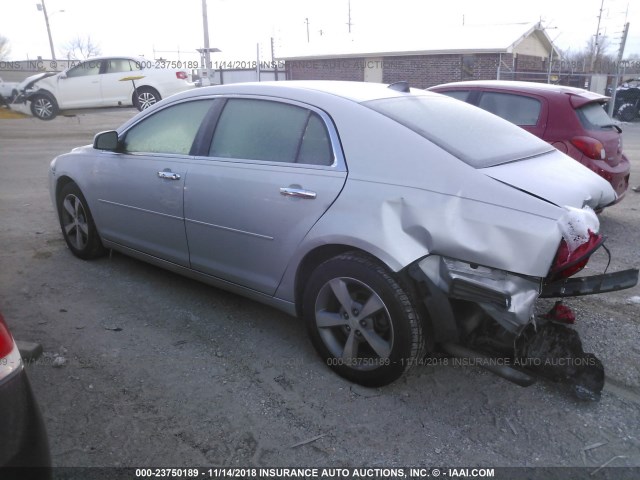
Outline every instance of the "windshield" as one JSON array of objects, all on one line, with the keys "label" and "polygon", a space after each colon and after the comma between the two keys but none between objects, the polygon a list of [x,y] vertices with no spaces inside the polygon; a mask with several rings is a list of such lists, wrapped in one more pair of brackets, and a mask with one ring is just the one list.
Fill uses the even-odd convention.
[{"label": "windshield", "polygon": [[553,147],[517,126],[483,110],[460,101],[443,96],[405,96],[364,102],[364,105],[396,121],[417,133],[466,163],[476,168],[483,168],[531,157],[552,151]]}]

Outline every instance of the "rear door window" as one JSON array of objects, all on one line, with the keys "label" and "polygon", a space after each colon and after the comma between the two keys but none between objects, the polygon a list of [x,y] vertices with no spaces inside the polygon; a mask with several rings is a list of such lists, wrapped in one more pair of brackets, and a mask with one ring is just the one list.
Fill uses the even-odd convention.
[{"label": "rear door window", "polygon": [[112,73],[129,72],[135,69],[137,70],[135,63],[128,59],[117,59],[111,59],[105,60],[105,73]]},{"label": "rear door window", "polygon": [[493,92],[484,92],[481,97],[478,106],[515,124],[521,126],[534,126],[538,124],[542,108],[541,101],[527,96]]},{"label": "rear door window", "polygon": [[318,114],[302,107],[281,102],[258,99],[234,98],[227,101],[216,126],[208,156],[214,157],[290,163],[296,163],[331,166],[334,159],[331,145],[325,124]]}]

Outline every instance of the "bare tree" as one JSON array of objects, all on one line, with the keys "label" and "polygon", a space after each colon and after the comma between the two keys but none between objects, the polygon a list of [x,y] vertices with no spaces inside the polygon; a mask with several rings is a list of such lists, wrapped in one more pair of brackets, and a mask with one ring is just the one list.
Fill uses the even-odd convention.
[{"label": "bare tree", "polygon": [[64,53],[67,58],[71,60],[81,60],[102,54],[100,46],[91,39],[90,35],[88,35],[84,38],[78,35],[64,46]]},{"label": "bare tree", "polygon": [[10,46],[9,40],[5,37],[1,35],[0,36],[0,60],[2,60],[6,59],[9,55],[11,49]]},{"label": "bare tree", "polygon": [[562,52],[563,69],[575,73],[615,73],[615,54],[607,53],[610,48],[610,43],[607,37],[600,36],[597,45],[594,37],[587,41],[583,50],[576,51],[570,50],[566,50]]},{"label": "bare tree", "polygon": [[585,53],[590,63],[593,72],[602,73],[615,73],[615,55],[607,52],[611,49],[611,44],[608,37],[601,35],[597,37],[597,42],[595,36],[591,37],[589,41],[587,41]]}]

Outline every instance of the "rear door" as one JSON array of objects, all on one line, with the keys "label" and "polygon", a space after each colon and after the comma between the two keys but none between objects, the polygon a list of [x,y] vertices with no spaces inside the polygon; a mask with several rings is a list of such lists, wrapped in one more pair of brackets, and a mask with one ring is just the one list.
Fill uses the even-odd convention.
[{"label": "rear door", "polygon": [[139,64],[128,58],[112,58],[103,61],[103,67],[100,79],[102,102],[104,106],[109,106],[132,105],[132,94],[136,81],[141,80],[135,78],[143,76]]},{"label": "rear door", "polygon": [[274,294],[291,256],[306,234],[333,202],[343,187],[347,173],[333,124],[326,114],[306,105],[264,98],[248,98],[237,97],[228,99],[221,107],[215,130],[201,155],[190,169],[185,186],[185,220],[192,268],[270,295]]}]

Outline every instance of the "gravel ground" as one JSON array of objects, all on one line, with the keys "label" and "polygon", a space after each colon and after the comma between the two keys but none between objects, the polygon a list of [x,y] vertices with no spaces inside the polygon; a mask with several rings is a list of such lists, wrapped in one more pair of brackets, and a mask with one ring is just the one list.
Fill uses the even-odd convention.
[{"label": "gravel ground", "polygon": [[[63,242],[47,189],[47,167],[53,156],[90,142],[95,132],[114,128],[136,112],[129,109],[58,118],[47,123],[34,119],[0,120],[0,207],[1,229],[0,308],[18,340],[40,341],[46,354],[27,368],[46,421],[55,466],[316,466],[339,467],[376,466],[558,466],[589,467],[584,476],[602,465],[635,467],[640,478],[640,349],[638,342],[640,287],[611,294],[568,300],[578,319],[576,324],[586,348],[601,357],[608,375],[601,402],[585,404],[574,399],[563,386],[543,381],[524,389],[475,367],[456,366],[446,359],[416,369],[385,389],[363,389],[334,375],[313,352],[302,323],[275,310],[117,254],[87,263],[73,257]],[[602,229],[608,236],[612,270],[640,266],[640,194],[630,190],[623,202],[601,214]],[[640,123],[623,125],[626,152],[633,162],[632,186],[640,185]],[[603,271],[607,258],[601,254],[589,264],[591,272]]]}]

